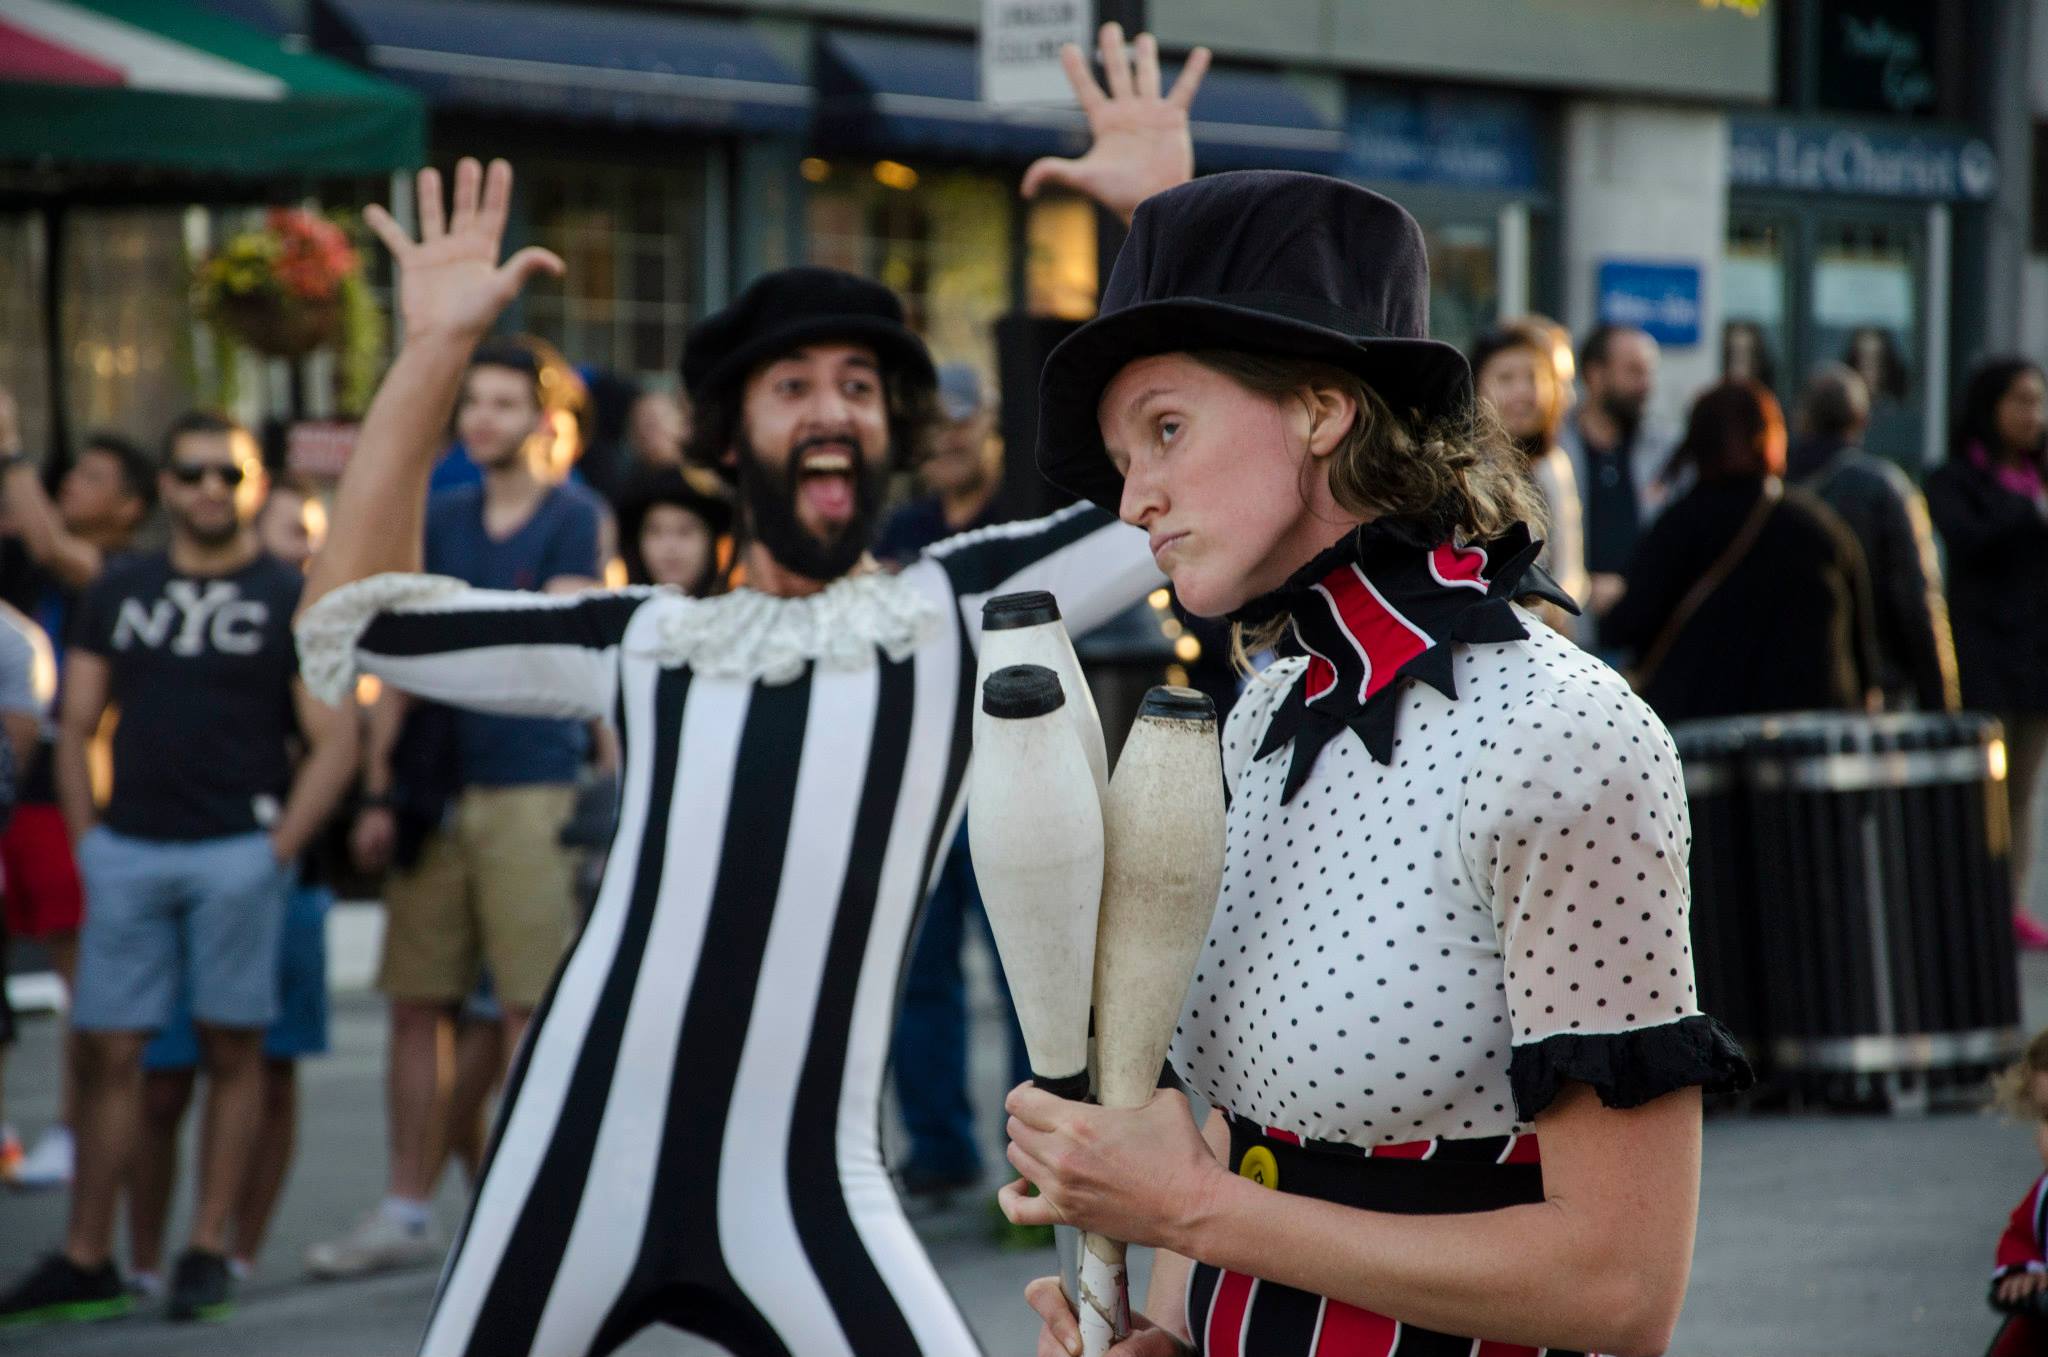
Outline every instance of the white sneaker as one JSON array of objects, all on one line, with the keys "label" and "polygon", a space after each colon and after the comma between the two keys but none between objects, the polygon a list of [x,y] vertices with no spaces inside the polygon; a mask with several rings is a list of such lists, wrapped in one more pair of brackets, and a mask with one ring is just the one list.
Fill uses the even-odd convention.
[{"label": "white sneaker", "polygon": [[51,1189],[67,1187],[72,1183],[75,1165],[75,1144],[69,1128],[53,1125],[45,1131],[23,1160],[15,1177],[15,1185],[24,1189]]},{"label": "white sneaker", "polygon": [[313,1245],[306,1253],[306,1268],[310,1276],[326,1279],[352,1278],[380,1272],[437,1265],[446,1249],[446,1240],[431,1219],[413,1227],[401,1222],[380,1207],[371,1211],[346,1234],[337,1239]]}]

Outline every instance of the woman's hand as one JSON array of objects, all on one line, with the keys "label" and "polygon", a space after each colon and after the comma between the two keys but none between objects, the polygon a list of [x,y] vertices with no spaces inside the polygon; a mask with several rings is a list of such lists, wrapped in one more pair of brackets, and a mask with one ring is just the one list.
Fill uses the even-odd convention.
[{"label": "woman's hand", "polygon": [[1045,157],[1030,165],[1020,186],[1023,197],[1032,198],[1049,185],[1060,185],[1089,195],[1128,223],[1138,204],[1151,195],[1193,178],[1193,154],[1188,111],[1211,58],[1207,48],[1194,48],[1172,89],[1162,95],[1157,43],[1150,33],[1141,33],[1129,50],[1121,26],[1109,22],[1100,29],[1099,46],[1108,92],[1096,83],[1080,48],[1068,43],[1061,52],[1063,66],[1093,135],[1090,150],[1079,159]]},{"label": "woman's hand", "polygon": [[[1020,1224],[1064,1223],[1118,1240],[1187,1252],[1183,1243],[1193,1224],[1206,1216],[1217,1184],[1229,1176],[1195,1125],[1183,1095],[1161,1089],[1140,1109],[1110,1109],[1064,1100],[1025,1084],[1013,1090],[1006,1099],[1009,1161],[1022,1178],[1000,1190],[999,1201],[1010,1221]],[[1037,1187],[1038,1197],[1026,1196],[1026,1183]]]},{"label": "woman's hand", "polygon": [[[1044,1321],[1036,1349],[1037,1357],[1079,1357],[1083,1347],[1077,1318],[1057,1276],[1037,1278],[1026,1287],[1026,1300]],[[1194,1351],[1191,1345],[1139,1312],[1131,1313],[1131,1337],[1110,1349],[1110,1357],[1186,1357]]]},{"label": "woman's hand", "polygon": [[[2000,1280],[1996,1288],[1996,1296],[1999,1303],[2010,1305],[2048,1288],[2048,1272],[2031,1271],[2014,1273]],[[1027,1288],[1027,1298],[1031,1294]],[[1039,1308],[1034,1300],[1034,1308]]]},{"label": "woman's hand", "polygon": [[396,287],[407,339],[417,336],[450,337],[471,342],[482,337],[533,275],[544,272],[560,277],[565,267],[558,256],[540,247],[525,247],[500,264],[499,249],[509,210],[513,176],[508,162],[493,160],[487,173],[475,159],[466,157],[458,162],[450,204],[444,205],[441,175],[431,167],[419,171],[415,187],[421,239],[415,243],[382,206],[370,206],[363,220],[391,252],[398,272]]}]

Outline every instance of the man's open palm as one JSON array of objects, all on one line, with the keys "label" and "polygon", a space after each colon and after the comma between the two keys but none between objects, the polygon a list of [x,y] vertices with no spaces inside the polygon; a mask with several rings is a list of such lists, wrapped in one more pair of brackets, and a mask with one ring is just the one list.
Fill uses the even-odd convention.
[{"label": "man's open palm", "polygon": [[398,300],[407,335],[432,334],[481,337],[534,274],[544,272],[559,276],[565,268],[559,257],[545,249],[527,246],[500,264],[499,253],[510,202],[513,174],[505,160],[492,160],[487,173],[474,158],[464,158],[457,164],[451,201],[444,206],[441,176],[434,168],[422,169],[416,178],[420,238],[416,243],[381,206],[367,208],[364,221],[391,252],[398,270]]},{"label": "man's open palm", "polygon": [[1188,111],[1210,62],[1206,48],[1195,48],[1171,90],[1162,94],[1157,42],[1149,33],[1140,34],[1129,50],[1120,27],[1111,22],[1100,29],[1100,49],[1108,91],[1097,84],[1080,49],[1069,43],[1062,51],[1063,66],[1090,127],[1093,140],[1089,151],[1079,159],[1047,157],[1027,169],[1020,191],[1029,199],[1049,185],[1069,187],[1095,199],[1127,221],[1143,199],[1193,178],[1193,154]]}]

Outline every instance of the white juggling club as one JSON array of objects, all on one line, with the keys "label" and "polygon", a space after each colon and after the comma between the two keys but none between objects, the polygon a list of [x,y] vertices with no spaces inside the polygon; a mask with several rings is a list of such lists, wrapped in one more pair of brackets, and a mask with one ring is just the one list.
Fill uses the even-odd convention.
[{"label": "white juggling club", "polygon": [[[1095,953],[1094,999],[1098,1101],[1105,1107],[1142,1107],[1153,1095],[1218,898],[1225,856],[1225,798],[1215,710],[1208,696],[1188,688],[1159,686],[1147,693],[1122,751],[1104,805],[1105,868]],[[1130,1334],[1124,1243],[1086,1234],[1082,1244],[1079,1305],[1084,1357],[1098,1357]]]},{"label": "white juggling club", "polygon": [[[983,604],[977,683],[983,683],[998,669],[1015,664],[1038,664],[1050,669],[1058,676],[1067,699],[1065,714],[1076,727],[1100,797],[1106,789],[1108,772],[1105,743],[1097,710],[1054,595],[1045,591],[1028,591],[992,597]],[[987,715],[976,710],[975,733],[977,740]]]},{"label": "white juggling club", "polygon": [[1088,1096],[1087,1043],[1103,860],[1102,817],[1092,772],[1068,712],[1062,682],[1049,667],[1023,663],[998,669],[981,685],[980,715],[969,785],[970,845],[975,871],[1038,1087],[1080,1101]]}]

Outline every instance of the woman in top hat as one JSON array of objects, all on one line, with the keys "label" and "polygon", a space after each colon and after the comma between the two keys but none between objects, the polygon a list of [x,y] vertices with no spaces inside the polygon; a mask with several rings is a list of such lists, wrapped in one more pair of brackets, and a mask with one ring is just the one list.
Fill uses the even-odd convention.
[{"label": "woman in top hat", "polygon": [[[1214,1108],[1199,1129],[1171,1091],[1138,1110],[1092,1108],[1022,1086],[1009,1096],[1010,1160],[1022,1177],[1001,1195],[1014,1222],[1063,1222],[1160,1249],[1149,1300],[1123,1355],[1659,1352],[1673,1331],[1689,1270],[1700,1168],[1701,1092],[1747,1082],[1742,1052],[1694,1002],[1687,928],[1687,810],[1674,749],[1659,722],[1616,674],[1534,620],[1518,600],[1570,601],[1535,563],[1540,506],[1509,438],[1472,408],[1466,361],[1426,335],[1427,274],[1420,229],[1392,201],[1340,181],[1294,173],[1218,175],[1160,193],[1139,207],[1096,318],[1055,349],[1042,376],[1039,460],[1050,479],[1148,529],[1154,554],[1192,612],[1232,618],[1248,645],[1291,632],[1300,650],[1254,683],[1230,715],[1223,749],[1231,801],[1224,886],[1171,1053],[1178,1076]],[[1079,1352],[1075,1322],[1055,1280],[1028,1293],[1046,1320],[1040,1353]]]}]

